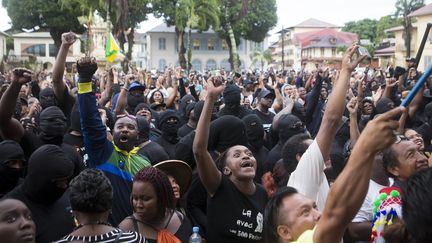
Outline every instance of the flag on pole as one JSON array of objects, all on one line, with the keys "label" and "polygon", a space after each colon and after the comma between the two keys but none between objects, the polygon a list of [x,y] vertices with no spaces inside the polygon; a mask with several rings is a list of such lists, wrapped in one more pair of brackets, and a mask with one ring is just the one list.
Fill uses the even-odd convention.
[{"label": "flag on pole", "polygon": [[111,63],[113,62],[116,57],[120,54],[120,50],[119,46],[115,40],[111,32],[110,34],[109,32],[106,44],[105,51],[106,60]]}]

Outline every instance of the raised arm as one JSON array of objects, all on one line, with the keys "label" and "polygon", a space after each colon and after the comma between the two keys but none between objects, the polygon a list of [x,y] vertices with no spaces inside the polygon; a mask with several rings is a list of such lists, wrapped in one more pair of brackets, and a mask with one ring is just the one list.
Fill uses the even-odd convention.
[{"label": "raised arm", "polygon": [[102,93],[100,101],[98,102],[100,106],[104,106],[110,101],[113,94],[113,88],[114,80],[117,80],[117,84],[118,82],[118,73],[116,69],[115,68],[111,68],[108,72],[106,76],[107,81],[105,87],[104,91]]},{"label": "raised arm", "polygon": [[52,77],[54,94],[59,101],[63,101],[63,98],[66,87],[67,88],[63,80],[64,71],[65,67],[66,59],[70,46],[72,46],[75,41],[76,41],[77,37],[74,32],[70,32],[66,33],[62,33],[62,43],[58,52],[56,60],[54,64],[53,71],[53,75]]},{"label": "raised arm", "polygon": [[89,166],[94,167],[103,163],[107,160],[113,151],[113,144],[107,140],[106,128],[103,124],[96,105],[96,99],[95,92],[93,91],[91,78],[98,68],[95,60],[89,57],[85,57],[80,59],[77,65],[79,75],[78,92],[78,100],[81,125],[85,148],[89,156]]},{"label": "raised arm", "polygon": [[204,106],[199,120],[197,125],[196,132],[193,144],[193,151],[198,171],[199,176],[203,184],[210,196],[214,195],[221,182],[222,178],[222,174],[217,168],[215,163],[212,158],[207,149],[208,145],[209,134],[209,130],[210,122],[214,105],[214,102],[216,102],[219,95],[223,92],[224,88],[222,84],[215,84],[213,77],[208,80],[207,85],[207,89],[208,93],[205,99]]},{"label": "raised arm", "polygon": [[390,146],[395,140],[394,130],[398,128],[398,122],[392,119],[403,112],[403,108],[397,107],[390,111],[369,122],[363,131],[354,147],[349,160],[347,164],[333,185],[328,195],[324,210],[318,223],[313,238],[315,243],[338,242],[341,240],[347,226],[358,211],[362,204],[367,192],[370,175],[375,154]]},{"label": "raised arm", "polygon": [[333,141],[340,124],[341,120],[345,107],[345,101],[346,93],[349,87],[349,82],[351,74],[354,69],[358,64],[365,56],[360,57],[355,60],[352,60],[352,55],[357,52],[358,47],[357,45],[353,45],[346,51],[342,60],[342,68],[339,75],[327,104],[322,120],[321,125],[316,137],[317,142],[324,160],[328,159],[330,152],[332,141]]},{"label": "raised arm", "polygon": [[17,68],[12,71],[11,83],[5,92],[2,96],[0,102],[0,129],[1,135],[3,139],[11,139],[16,141],[20,141],[24,134],[24,129],[18,120],[14,119],[13,115],[15,111],[15,106],[19,93],[21,89],[21,86],[31,81],[32,71],[22,68]]},{"label": "raised arm", "polygon": [[126,113],[127,98],[128,92],[128,88],[131,81],[131,75],[126,75],[125,78],[123,87],[121,87],[119,95],[117,101],[115,109],[115,116]]},{"label": "raised arm", "polygon": [[350,134],[351,146],[353,146],[356,142],[357,141],[360,134],[358,126],[358,107],[359,101],[358,103],[357,97],[353,97],[349,102],[346,107],[348,109],[349,113],[349,120]]}]

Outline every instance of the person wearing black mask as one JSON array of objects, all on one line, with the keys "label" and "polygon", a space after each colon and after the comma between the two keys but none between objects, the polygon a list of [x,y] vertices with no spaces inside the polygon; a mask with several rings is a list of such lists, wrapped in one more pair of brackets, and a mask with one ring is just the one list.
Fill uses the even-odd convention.
[{"label": "person wearing black mask", "polygon": [[146,87],[136,81],[132,82],[128,89],[127,98],[127,110],[129,114],[133,114],[133,113],[135,109],[140,103],[144,103],[145,101],[144,90],[145,92]]},{"label": "person wearing black mask", "polygon": [[139,149],[138,154],[139,154],[149,159],[150,163],[154,165],[162,161],[168,160],[169,156],[162,146],[155,142],[149,140],[150,130],[150,126],[146,119],[142,116],[137,116],[136,119],[137,119],[138,131],[139,133],[138,144]]},{"label": "person wearing black mask", "polygon": [[27,175],[22,184],[17,187],[6,195],[5,198],[10,198],[17,199],[25,203],[32,213],[35,222],[37,226],[36,237],[36,242],[51,242],[56,240],[72,231],[74,227],[74,223],[72,215],[69,209],[68,193],[65,193],[73,176],[74,164],[65,154],[60,147],[53,145],[43,145],[32,154],[28,163],[28,170]]},{"label": "person wearing black mask", "polygon": [[12,190],[18,185],[19,179],[24,176],[24,167],[25,163],[24,152],[19,144],[14,141],[10,140],[6,140],[0,143],[0,198],[7,193]]},{"label": "person wearing black mask", "polygon": [[177,133],[180,126],[180,119],[176,111],[171,110],[167,110],[161,114],[159,121],[159,127],[162,132],[161,137],[157,138],[155,142],[159,143],[165,150],[168,154],[170,159],[175,159],[175,146],[179,140]]},{"label": "person wearing black mask", "polygon": [[269,151],[264,145],[264,134],[265,132],[260,118],[255,114],[251,114],[246,116],[242,119],[245,124],[247,137],[249,145],[249,147],[253,154],[256,160],[257,164],[256,172],[255,176],[254,181],[261,184],[261,178],[263,174],[264,170],[264,164],[267,157]]},{"label": "person wearing black mask", "polygon": [[197,122],[198,122],[199,116],[197,117],[195,114],[195,105],[196,107],[197,103],[193,102],[189,104],[188,104],[186,108],[185,114],[184,116],[188,119],[186,123],[181,126],[178,131],[178,136],[181,138],[185,136],[190,133],[190,132],[195,130]]},{"label": "person wearing black mask", "polygon": [[241,95],[240,96],[241,90],[237,85],[227,85],[224,90],[223,93],[224,102],[225,106],[219,111],[218,116],[219,117],[226,115],[232,115],[237,117],[240,118],[240,119],[249,114],[251,114],[250,110],[240,105]]},{"label": "person wearing black mask", "polygon": [[195,98],[191,95],[187,94],[180,99],[179,103],[179,107],[178,111],[179,113],[181,126],[187,123],[189,119],[189,115],[187,111],[187,107],[192,103],[194,103],[196,102]]},{"label": "person wearing black mask", "polygon": [[39,134],[35,134],[30,131],[26,131],[22,125],[16,119],[12,117],[15,108],[14,104],[17,96],[18,97],[21,86],[29,82],[31,79],[32,72],[26,69],[18,68],[13,70],[12,82],[8,89],[2,97],[0,101],[0,130],[4,139],[10,139],[19,142],[23,149],[25,154],[25,158],[29,158],[32,152],[44,144],[54,144],[60,146],[67,155],[75,164],[75,176],[84,168],[81,157],[72,146],[63,143],[63,137],[67,127],[67,119],[61,109],[56,106],[50,106],[42,111],[39,118],[39,126],[40,132]]}]

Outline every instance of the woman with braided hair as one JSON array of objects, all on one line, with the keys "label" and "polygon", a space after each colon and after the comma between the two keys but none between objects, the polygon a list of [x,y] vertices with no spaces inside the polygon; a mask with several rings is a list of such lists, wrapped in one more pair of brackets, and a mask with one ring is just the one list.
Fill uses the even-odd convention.
[{"label": "woman with braided hair", "polygon": [[107,221],[112,208],[113,190],[110,181],[100,170],[94,169],[86,169],[71,181],[70,186],[70,202],[77,226],[74,231],[62,239],[58,243],[78,241],[89,242],[117,242],[142,243],[146,242],[144,237],[136,232],[126,232],[120,229],[114,227]]},{"label": "woman with braided hair", "polygon": [[124,230],[130,230],[135,231],[145,236],[148,243],[173,243],[188,242],[192,226],[187,217],[175,209],[175,202],[173,189],[168,177],[165,173],[158,169],[153,167],[149,167],[141,169],[134,177],[131,196],[131,202],[133,207],[134,213],[130,216],[126,218],[120,223],[119,227]]}]

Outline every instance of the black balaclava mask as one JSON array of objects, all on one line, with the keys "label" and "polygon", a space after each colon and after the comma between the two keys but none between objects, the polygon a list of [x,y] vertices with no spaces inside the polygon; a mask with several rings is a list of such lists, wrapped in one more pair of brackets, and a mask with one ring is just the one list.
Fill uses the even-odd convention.
[{"label": "black balaclava mask", "polygon": [[134,111],[138,104],[143,103],[145,102],[145,98],[143,93],[135,94],[130,93],[132,92],[128,92],[127,97],[127,104],[130,111]]},{"label": "black balaclava mask", "polygon": [[208,150],[217,150],[222,152],[231,147],[235,145],[241,145],[248,146],[245,124],[240,118],[230,115],[225,115],[211,122],[210,127],[209,141]]},{"label": "black balaclava mask", "polygon": [[74,169],[74,164],[64,153],[59,146],[48,144],[50,145],[43,145],[35,151],[33,153],[29,159],[27,175],[22,185],[23,190],[27,197],[32,201],[45,204],[52,204],[61,197],[67,188],[58,188],[52,180],[69,177],[72,177]]},{"label": "black balaclava mask", "polygon": [[0,194],[5,194],[13,189],[17,185],[20,178],[24,176],[24,168],[12,168],[6,165],[7,162],[11,160],[19,160],[24,161],[24,152],[19,144],[14,141],[10,140],[6,140],[0,143]]},{"label": "black balaclava mask", "polygon": [[251,146],[254,150],[258,150],[259,149],[263,146],[264,142],[264,131],[265,133],[261,119],[255,114],[251,114],[242,118],[242,119],[245,124],[248,141]]},{"label": "black balaclava mask", "polygon": [[[175,111],[169,110],[167,110],[161,114],[159,121],[159,128],[161,129],[162,133],[162,137],[169,142],[173,144],[176,144],[179,140],[177,133],[180,126],[180,119],[178,115]],[[170,118],[174,118],[178,120],[176,124],[170,124],[167,122]]]},{"label": "black balaclava mask", "polygon": [[201,115],[204,105],[204,101],[200,100],[202,101],[198,101],[195,105],[193,111],[194,109],[193,117],[194,115],[193,119],[196,121],[198,121]]},{"label": "black balaclava mask", "polygon": [[63,136],[66,131],[67,124],[66,123],[66,118],[63,113],[58,107],[54,106],[50,106],[42,111],[40,115],[39,127],[41,131],[39,136],[42,141],[46,144],[51,144],[60,145],[63,140]]},{"label": "black balaclava mask", "polygon": [[240,106],[241,95],[241,91],[239,87],[236,85],[227,85],[224,90],[223,92],[223,96],[225,105],[231,107]]},{"label": "black balaclava mask", "polygon": [[57,106],[58,104],[57,100],[55,96],[54,91],[52,88],[44,88],[39,94],[39,99],[42,109],[45,109],[51,106]]},{"label": "black balaclava mask", "polygon": [[150,129],[150,125],[147,121],[145,117],[141,116],[136,116],[137,126],[138,127],[139,139],[138,143],[140,144],[149,140]]},{"label": "black balaclava mask", "polygon": [[187,118],[188,118],[186,113],[186,109],[189,103],[190,104],[191,102],[195,102],[195,98],[191,95],[188,94],[184,96],[180,99],[179,106],[179,111],[181,115],[186,117]]}]

